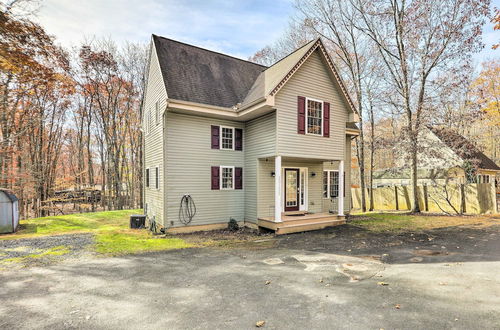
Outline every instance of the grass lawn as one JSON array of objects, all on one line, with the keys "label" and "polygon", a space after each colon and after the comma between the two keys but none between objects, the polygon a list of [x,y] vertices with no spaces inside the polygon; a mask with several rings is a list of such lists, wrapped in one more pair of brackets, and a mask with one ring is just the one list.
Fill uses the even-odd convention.
[{"label": "grass lawn", "polygon": [[493,225],[500,225],[500,215],[494,215],[460,216],[430,215],[424,214],[418,215],[414,215],[402,213],[361,213],[353,216],[350,223],[368,230],[376,232],[393,232],[416,231],[421,231],[448,227],[461,226],[487,227]]},{"label": "grass lawn", "polygon": [[190,244],[179,238],[166,238],[153,235],[146,230],[135,230],[129,229],[129,217],[133,214],[141,214],[143,210],[123,210],[121,211],[111,211],[91,213],[86,213],[47,217],[21,220],[19,229],[16,233],[0,236],[1,240],[15,239],[55,235],[77,233],[95,233],[95,242],[94,251],[104,254],[113,255],[183,248],[190,247]]}]

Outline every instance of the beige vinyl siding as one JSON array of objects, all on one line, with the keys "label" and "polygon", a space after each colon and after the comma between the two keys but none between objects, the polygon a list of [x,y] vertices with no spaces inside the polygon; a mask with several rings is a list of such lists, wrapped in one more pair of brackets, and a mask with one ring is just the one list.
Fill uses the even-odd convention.
[{"label": "beige vinyl siding", "polygon": [[[150,170],[150,185],[149,189],[144,183],[144,201],[147,206],[147,212],[149,217],[154,217],[159,224],[163,224],[164,213],[164,191],[166,184],[164,172],[163,137],[163,122],[161,112],[159,115],[159,123],[157,124],[155,118],[156,102],[159,101],[159,110],[166,108],[166,100],[167,96],[156,52],[153,43],[151,49],[149,69],[145,94],[143,110],[143,120],[142,124],[144,135],[144,181],[146,178],[145,172],[148,167]],[[155,167],[159,167],[159,189],[155,189]],[[148,113],[151,112],[150,131],[146,131],[147,127]]]},{"label": "beige vinyl siding", "polygon": [[[309,158],[344,159],[345,124],[348,118],[348,109],[340,94],[340,88],[334,80],[319,50],[315,50],[311,55],[276,95],[275,103],[277,108],[277,151],[279,155]],[[330,137],[326,138],[321,136],[297,134],[297,99],[298,95],[323,101],[330,103]]]},{"label": "beige vinyl siding", "polygon": [[169,185],[166,192],[167,202],[166,206],[168,218],[165,226],[170,227],[185,226],[177,220],[181,198],[185,194],[190,194],[196,205],[197,213],[190,225],[200,225],[218,223],[227,223],[231,217],[239,221],[244,221],[244,202],[245,182],[242,190],[211,190],[211,166],[228,166],[243,167],[243,177],[247,176],[244,164],[244,151],[211,149],[211,125],[218,125],[239,128],[243,128],[243,138],[245,142],[246,134],[243,123],[175,113],[167,110],[166,115],[166,152],[168,156],[166,160],[166,172]]},{"label": "beige vinyl siding", "polygon": [[[345,214],[350,211],[352,206],[351,195],[351,176],[352,172],[351,163],[351,139],[348,135],[345,142],[346,144],[346,158],[344,164],[344,169],[346,174],[345,179],[345,184],[346,192],[345,190],[344,209]],[[338,203],[337,199],[332,200],[328,198],[323,198],[322,207],[322,212],[327,212],[330,210],[338,211]],[[325,162],[322,170],[338,170],[338,162]],[[321,186],[322,192],[324,188]],[[321,179],[323,174],[321,173]]]},{"label": "beige vinyl siding", "polygon": [[[259,164],[259,158],[266,157],[272,158],[275,154],[276,138],[276,113],[272,113],[247,122],[245,126],[244,153],[245,160],[244,175],[245,205],[245,221],[256,222],[258,213],[257,208],[261,206],[260,199],[257,203],[258,196],[257,191],[258,182],[257,177],[257,172]],[[269,188],[260,187],[259,191],[267,191]]]},{"label": "beige vinyl siding", "polygon": [[275,178],[271,176],[271,172],[274,172],[275,168],[275,164],[274,157],[270,157],[266,159],[262,159],[258,161],[258,175],[257,182],[258,186],[257,199],[257,213],[258,217],[273,217],[274,215],[275,182]]}]

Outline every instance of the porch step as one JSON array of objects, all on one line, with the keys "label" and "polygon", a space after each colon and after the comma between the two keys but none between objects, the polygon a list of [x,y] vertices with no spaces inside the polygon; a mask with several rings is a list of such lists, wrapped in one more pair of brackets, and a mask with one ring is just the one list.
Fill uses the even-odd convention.
[{"label": "porch step", "polygon": [[278,235],[290,233],[321,229],[332,226],[345,224],[346,221],[345,216],[340,216],[328,213],[319,213],[315,214],[309,214],[302,216],[283,216],[281,222],[275,222],[273,218],[258,218],[258,226],[272,230]]},{"label": "porch step", "polygon": [[286,216],[289,215],[293,216],[298,215],[304,215],[309,213],[306,211],[285,211],[287,212],[282,212],[282,215]]},{"label": "porch step", "polygon": [[296,224],[286,224],[285,226],[279,227],[276,229],[275,233],[278,235],[293,233],[308,231],[324,229],[325,228],[345,224],[345,220],[341,219],[339,220],[335,220],[321,221],[304,223]]}]

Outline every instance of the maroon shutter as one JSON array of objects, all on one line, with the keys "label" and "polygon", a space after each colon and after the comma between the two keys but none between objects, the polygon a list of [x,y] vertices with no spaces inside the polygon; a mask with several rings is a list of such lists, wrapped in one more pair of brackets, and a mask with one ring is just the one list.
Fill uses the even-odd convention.
[{"label": "maroon shutter", "polygon": [[243,184],[242,169],[241,167],[235,167],[235,189],[242,189]]},{"label": "maroon shutter", "polygon": [[243,136],[242,129],[238,128],[236,128],[235,131],[235,150],[239,150],[240,151],[242,150],[243,140]]},{"label": "maroon shutter", "polygon": [[330,135],[330,103],[326,102],[324,102],[323,117],[323,136],[325,137],[329,137]]},{"label": "maroon shutter", "polygon": [[211,148],[214,149],[220,149],[220,144],[219,146],[220,137],[219,139],[220,133],[220,126],[212,125],[211,128]]},{"label": "maroon shutter", "polygon": [[299,96],[298,97],[298,107],[297,105],[298,111],[298,134],[305,134],[305,97]]},{"label": "maroon shutter", "polygon": [[219,166],[212,166],[211,169],[211,189],[214,190],[219,190],[220,188],[220,170]]}]

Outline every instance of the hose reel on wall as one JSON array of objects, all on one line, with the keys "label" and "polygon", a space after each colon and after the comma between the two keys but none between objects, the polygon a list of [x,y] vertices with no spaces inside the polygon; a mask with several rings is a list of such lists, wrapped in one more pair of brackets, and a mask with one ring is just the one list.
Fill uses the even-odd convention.
[{"label": "hose reel on wall", "polygon": [[187,225],[191,222],[194,217],[196,213],[196,206],[193,199],[189,194],[185,194],[182,198],[180,203],[179,214],[179,220],[182,224]]}]

